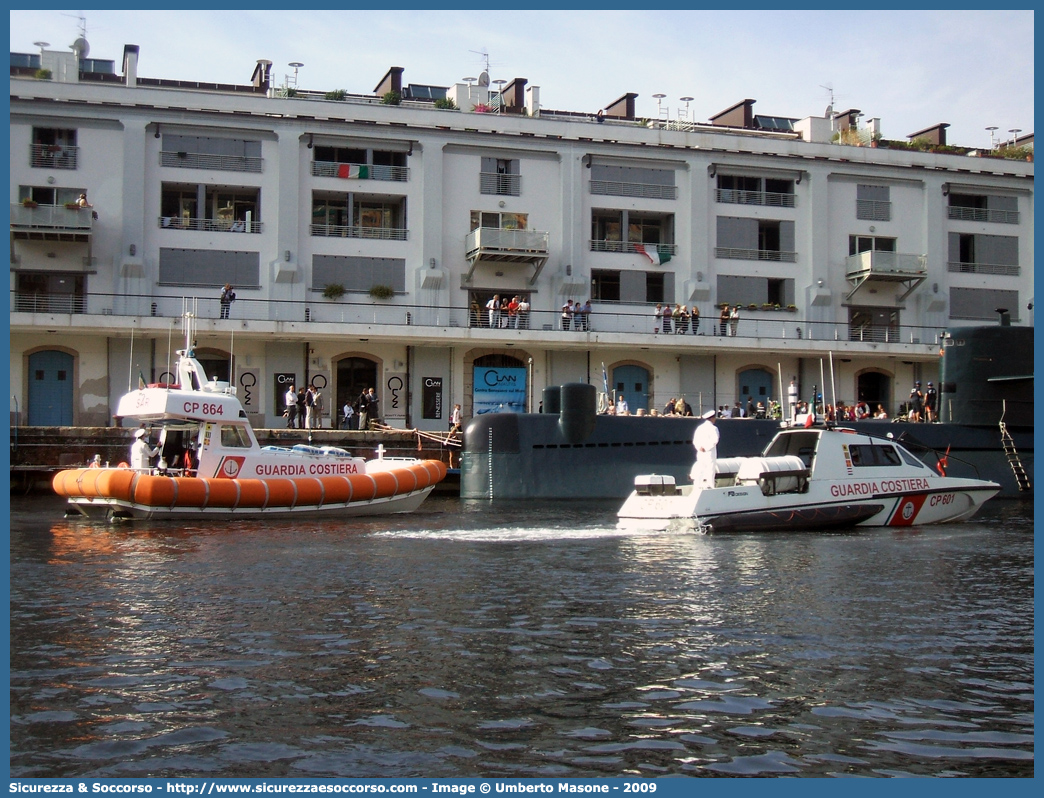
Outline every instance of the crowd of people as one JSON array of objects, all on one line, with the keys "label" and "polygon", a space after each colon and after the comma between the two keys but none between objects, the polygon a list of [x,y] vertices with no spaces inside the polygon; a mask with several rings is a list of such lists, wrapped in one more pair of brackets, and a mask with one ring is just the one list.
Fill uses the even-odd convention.
[{"label": "crowd of people", "polygon": [[484,310],[479,304],[478,300],[472,300],[469,311],[469,327],[486,327],[494,329],[529,329],[530,323],[530,304],[525,296],[517,295],[510,297],[496,294],[486,302]]},{"label": "crowd of people", "polygon": [[698,334],[700,322],[700,314],[698,308],[694,305],[690,311],[686,305],[675,304],[673,308],[668,304],[657,303],[654,312],[654,334],[659,334],[661,330],[666,334],[684,334],[690,331],[694,335]]},{"label": "crowd of people", "polygon": [[561,313],[561,329],[567,331],[571,329],[578,331],[590,331],[590,318],[592,311],[592,305],[589,298],[582,306],[579,301],[569,300],[562,306]]},{"label": "crowd of people", "polygon": [[324,398],[320,388],[313,384],[295,391],[295,386],[290,385],[284,397],[284,410],[283,417],[287,419],[286,428],[311,429],[321,429],[325,406]]}]

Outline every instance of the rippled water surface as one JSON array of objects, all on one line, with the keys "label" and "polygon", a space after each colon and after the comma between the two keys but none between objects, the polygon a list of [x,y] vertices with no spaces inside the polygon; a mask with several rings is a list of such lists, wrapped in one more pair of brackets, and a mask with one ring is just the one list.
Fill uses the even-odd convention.
[{"label": "rippled water surface", "polygon": [[572,777],[640,775],[918,775],[1033,776],[1033,532],[1031,508],[997,501],[973,522],[947,526],[834,534],[638,535],[615,532],[615,504],[428,501],[416,514],[347,522],[311,521],[193,525],[162,523],[109,526],[63,519],[57,499],[12,499],[11,582],[11,776]]}]

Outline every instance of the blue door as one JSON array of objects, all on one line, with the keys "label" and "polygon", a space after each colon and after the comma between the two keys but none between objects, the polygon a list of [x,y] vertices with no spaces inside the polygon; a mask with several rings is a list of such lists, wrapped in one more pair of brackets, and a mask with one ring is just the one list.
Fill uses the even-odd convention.
[{"label": "blue door", "polygon": [[629,413],[634,414],[639,409],[649,410],[649,373],[647,369],[633,365],[614,367],[611,388],[615,390],[614,399],[618,399],[621,395],[627,401]]},{"label": "blue door", "polygon": [[738,393],[737,398],[740,402],[742,407],[746,408],[748,398],[752,398],[755,406],[760,400],[767,410],[770,400],[773,396],[773,386],[774,374],[762,369],[750,369],[739,373],[738,379]]},{"label": "blue door", "polygon": [[28,407],[26,408],[27,424],[31,426],[71,426],[73,422],[73,356],[66,353],[53,350],[45,350],[29,355],[29,374]]}]

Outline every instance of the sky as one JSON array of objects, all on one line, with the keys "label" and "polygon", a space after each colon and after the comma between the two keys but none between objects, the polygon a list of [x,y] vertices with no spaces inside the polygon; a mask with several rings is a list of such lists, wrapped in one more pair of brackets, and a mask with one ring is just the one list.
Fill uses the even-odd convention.
[{"label": "sky", "polygon": [[714,11],[695,10],[431,11],[257,10],[103,11],[11,10],[10,51],[37,53],[36,41],[50,42],[50,49],[66,49],[78,36],[83,15],[91,57],[114,60],[120,72],[124,44],[140,45],[139,76],[247,85],[258,59],[271,59],[273,82],[279,84],[299,61],[298,87],[309,90],[371,94],[390,66],[404,67],[403,83],[450,86],[485,69],[487,56],[491,80],[522,78],[539,88],[542,108],[593,113],[629,92],[637,93],[636,115],[657,117],[657,93],[666,95],[661,102],[673,119],[688,95],[691,117],[700,122],[746,98],[755,99],[755,114],[800,118],[823,115],[832,97],[835,110],[859,109],[868,118],[880,118],[883,137],[900,139],[941,122],[949,123],[947,143],[973,147],[988,147],[992,125],[998,138],[1011,137],[1010,130],[1034,131],[1034,15],[1032,10]]}]

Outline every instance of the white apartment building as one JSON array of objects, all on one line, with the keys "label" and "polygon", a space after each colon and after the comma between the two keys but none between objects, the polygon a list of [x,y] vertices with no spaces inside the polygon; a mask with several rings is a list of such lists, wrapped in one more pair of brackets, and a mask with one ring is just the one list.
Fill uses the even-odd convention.
[{"label": "white apartment building", "polygon": [[[858,110],[803,119],[757,116],[749,99],[700,124],[687,113],[637,120],[630,92],[596,113],[542,110],[538,89],[520,78],[491,91],[488,79],[446,86],[402,85],[402,69],[391,68],[369,95],[271,86],[271,62],[258,61],[249,85],[211,85],[138,77],[137,48],[128,44],[120,64],[52,50],[12,55],[10,117],[12,424],[110,426],[118,397],[139,382],[170,381],[186,309],[197,315],[196,353],[215,377],[233,382],[256,427],[281,427],[285,387],[315,382],[324,388],[328,411],[376,386],[384,419],[393,425],[443,431],[456,401],[471,416],[478,379],[520,378],[533,411],[544,386],[587,381],[625,395],[632,412],[683,395],[696,409],[779,398],[793,376],[807,398],[817,385],[828,401],[865,399],[895,412],[915,381],[937,378],[940,335],[947,327],[996,323],[1002,307],[1016,324],[1033,324],[1033,163],[945,146],[945,124],[914,134],[935,151],[905,150],[878,138],[879,120],[858,128]],[[699,328],[664,335],[652,309],[664,303],[699,310]],[[486,305],[493,296],[524,298],[531,310],[492,327]],[[591,300],[591,314],[563,331],[562,305]],[[721,303],[740,308],[735,334],[718,334]],[[227,282],[238,296],[224,320],[217,297]]]}]

